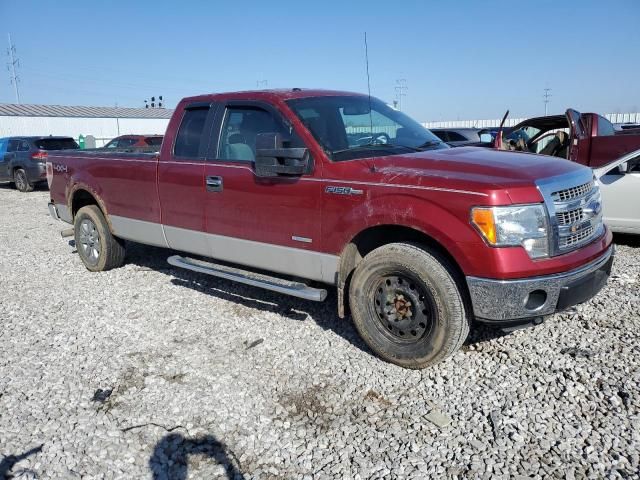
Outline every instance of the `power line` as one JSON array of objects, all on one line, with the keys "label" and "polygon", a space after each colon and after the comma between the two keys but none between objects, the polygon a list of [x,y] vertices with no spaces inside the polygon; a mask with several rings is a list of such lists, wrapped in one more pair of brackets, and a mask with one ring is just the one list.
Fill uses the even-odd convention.
[{"label": "power line", "polygon": [[408,88],[406,84],[407,80],[403,78],[396,80],[395,93],[396,91],[396,103],[398,110],[402,111],[403,97],[407,96],[406,92]]},{"label": "power line", "polygon": [[8,47],[7,53],[9,57],[9,61],[7,67],[10,73],[10,80],[14,87],[17,104],[21,103],[20,99],[18,83],[19,79],[16,72],[16,67],[20,65],[19,60],[16,56],[16,50],[15,46],[12,42],[10,33],[8,33],[9,49]]},{"label": "power line", "polygon": [[549,98],[553,96],[549,93],[552,89],[550,88],[545,88],[544,91],[543,100],[545,107],[545,116],[547,116],[548,112],[548,103],[550,102]]}]

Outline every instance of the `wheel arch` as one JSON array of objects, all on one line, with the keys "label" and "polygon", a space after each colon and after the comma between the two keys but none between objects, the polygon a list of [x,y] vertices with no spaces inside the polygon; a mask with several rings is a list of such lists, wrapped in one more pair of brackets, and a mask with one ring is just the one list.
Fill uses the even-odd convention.
[{"label": "wheel arch", "polygon": [[464,298],[469,298],[468,288],[464,280],[465,276],[459,263],[447,248],[440,242],[432,236],[418,229],[402,225],[389,224],[369,227],[356,234],[341,252],[337,274],[337,286],[338,314],[340,318],[344,318],[348,312],[349,307],[348,296],[344,293],[349,291],[349,284],[354,271],[357,266],[367,254],[377,248],[390,243],[414,243],[436,253],[445,259],[448,265],[452,268],[456,281]]},{"label": "wheel arch", "polygon": [[69,210],[71,213],[72,219],[74,219],[78,211],[85,206],[96,205],[104,216],[111,231],[113,232],[112,226],[103,201],[92,189],[85,185],[79,184],[74,187],[69,196]]}]

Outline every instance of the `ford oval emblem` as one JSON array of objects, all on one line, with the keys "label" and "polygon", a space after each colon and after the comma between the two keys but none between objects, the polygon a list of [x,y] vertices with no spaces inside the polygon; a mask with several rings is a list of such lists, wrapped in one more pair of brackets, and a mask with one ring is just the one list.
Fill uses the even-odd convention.
[{"label": "ford oval emblem", "polygon": [[601,202],[597,200],[592,200],[590,203],[583,208],[583,212],[584,214],[590,216],[588,217],[593,217],[597,215],[601,212],[602,206]]}]

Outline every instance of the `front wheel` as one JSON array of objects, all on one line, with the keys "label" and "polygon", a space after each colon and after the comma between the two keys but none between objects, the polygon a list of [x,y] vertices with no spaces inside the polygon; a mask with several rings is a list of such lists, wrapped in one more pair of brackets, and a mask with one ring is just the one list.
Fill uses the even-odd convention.
[{"label": "front wheel", "polygon": [[90,205],[81,208],[77,213],[74,220],[74,234],[76,247],[82,261],[88,270],[96,272],[109,270],[120,266],[124,263],[125,253],[124,241],[112,235],[104,216],[98,207],[94,205]]},{"label": "front wheel", "polygon": [[34,190],[34,185],[29,181],[26,173],[24,169],[19,168],[14,171],[14,182],[16,189],[22,192],[30,192]]},{"label": "front wheel", "polygon": [[459,349],[468,335],[470,322],[465,310],[463,297],[454,278],[455,273],[446,260],[439,255],[412,244],[396,243],[382,246],[367,254],[355,270],[350,287],[350,302],[353,319],[358,332],[371,349],[384,359],[404,367],[418,369],[435,364]]}]

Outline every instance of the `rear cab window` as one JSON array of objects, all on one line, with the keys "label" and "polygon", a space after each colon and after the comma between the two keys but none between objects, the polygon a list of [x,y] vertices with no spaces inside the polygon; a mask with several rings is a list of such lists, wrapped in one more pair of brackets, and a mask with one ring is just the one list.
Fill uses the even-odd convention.
[{"label": "rear cab window", "polygon": [[205,126],[210,109],[209,105],[190,108],[186,108],[177,133],[174,145],[173,153],[175,157],[187,159],[203,158],[205,153],[206,142],[203,142]]},{"label": "rear cab window", "polygon": [[8,139],[6,138],[1,138],[0,141],[0,155],[2,155],[6,153],[8,148]]}]

